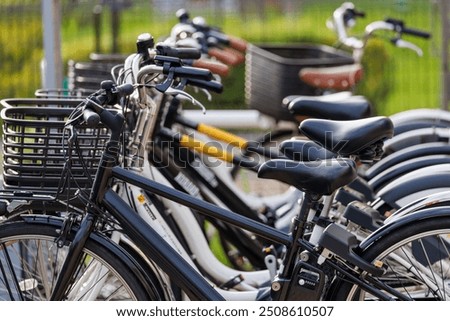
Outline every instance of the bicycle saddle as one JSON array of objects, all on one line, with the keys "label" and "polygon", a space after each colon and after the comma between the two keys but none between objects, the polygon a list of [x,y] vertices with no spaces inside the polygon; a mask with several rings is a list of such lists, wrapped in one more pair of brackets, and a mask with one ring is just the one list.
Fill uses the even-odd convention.
[{"label": "bicycle saddle", "polygon": [[327,150],[321,146],[314,142],[306,140],[289,139],[284,141],[280,144],[279,150],[287,157],[292,160],[299,161],[312,161],[328,159],[337,157],[337,154]]},{"label": "bicycle saddle", "polygon": [[331,159],[306,162],[298,162],[290,160],[282,160],[280,159],[270,160],[262,164],[258,171],[258,177],[262,178],[273,179],[286,183],[308,193],[319,195],[329,195],[339,188],[348,184],[356,178],[356,164],[352,159]]},{"label": "bicycle saddle", "polygon": [[361,65],[356,63],[356,64],[328,67],[309,67],[300,69],[299,74],[300,79],[305,83],[315,88],[341,90],[349,90],[361,80],[363,75],[363,69]]},{"label": "bicycle saddle", "polygon": [[307,119],[302,122],[299,127],[300,132],[307,137],[325,148],[344,157],[347,157],[352,155],[357,156],[363,161],[371,160],[380,158],[383,152],[382,147],[384,140],[393,136],[393,126],[392,121],[387,117],[379,116],[364,119],[343,121],[318,119]]},{"label": "bicycle saddle", "polygon": [[283,98],[282,103],[282,107],[287,109],[290,104],[297,99],[301,99],[304,98],[322,101],[341,101],[347,99],[351,97],[361,97],[359,96],[352,96],[352,93],[349,91],[344,91],[342,92],[335,93],[324,95],[316,96],[294,95],[290,95]]},{"label": "bicycle saddle", "polygon": [[320,101],[306,96],[302,96],[292,101],[288,107],[289,111],[296,116],[306,116],[315,118],[339,120],[354,120],[369,117],[371,114],[371,106],[367,99],[360,96],[351,97],[340,101]]}]

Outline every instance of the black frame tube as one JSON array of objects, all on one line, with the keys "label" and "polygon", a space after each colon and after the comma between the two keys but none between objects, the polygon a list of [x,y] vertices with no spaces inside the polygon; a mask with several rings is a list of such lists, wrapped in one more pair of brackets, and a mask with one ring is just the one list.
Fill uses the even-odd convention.
[{"label": "black frame tube", "polygon": [[266,225],[266,224],[257,222],[241,215],[196,198],[186,193],[179,191],[157,182],[153,181],[142,176],[120,167],[114,167],[112,170],[112,176],[116,178],[141,188],[145,190],[181,204],[198,211],[204,215],[218,219],[249,231],[265,239],[279,244],[290,245],[292,242],[292,237],[288,234]]}]

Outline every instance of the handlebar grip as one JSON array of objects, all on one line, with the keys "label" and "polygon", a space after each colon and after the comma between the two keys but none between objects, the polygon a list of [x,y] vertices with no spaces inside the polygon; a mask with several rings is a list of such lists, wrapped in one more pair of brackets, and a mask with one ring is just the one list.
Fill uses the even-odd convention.
[{"label": "handlebar grip", "polygon": [[223,91],[223,86],[220,82],[214,81],[207,81],[195,79],[187,79],[187,84],[190,85],[199,87],[207,90],[210,91],[218,93],[222,93]]},{"label": "handlebar grip", "polygon": [[229,72],[229,67],[226,65],[218,61],[214,61],[206,59],[201,59],[193,61],[192,66],[194,67],[207,69],[211,71],[212,73],[217,74],[223,77],[224,77],[228,76]]},{"label": "handlebar grip", "polygon": [[411,35],[427,39],[431,37],[431,34],[427,32],[420,30],[409,28],[403,28],[402,31],[402,33]]},{"label": "handlebar grip", "polygon": [[353,12],[354,16],[364,18],[366,15],[367,14],[363,11],[361,11],[354,9],[353,8]]},{"label": "handlebar grip", "polygon": [[124,84],[114,87],[121,96],[127,96],[133,93],[134,89],[133,85],[129,84]]},{"label": "handlebar grip", "polygon": [[85,108],[83,111],[83,118],[88,127],[94,127],[98,125],[100,121],[100,116],[94,111],[88,108]]},{"label": "handlebar grip", "polygon": [[239,64],[239,60],[237,56],[218,48],[212,48],[208,49],[208,55],[217,59],[223,63],[227,65],[234,66],[238,64]]},{"label": "handlebar grip", "polygon": [[223,48],[223,52],[224,51],[230,54],[235,56],[236,61],[235,65],[239,65],[245,62],[245,55],[241,52],[237,50],[230,47],[225,47],[227,48]]},{"label": "handlebar grip", "polygon": [[213,75],[210,70],[201,68],[189,67],[184,66],[180,67],[171,67],[169,70],[173,72],[175,77],[176,76],[184,78],[190,78],[209,81],[213,79]]},{"label": "handlebar grip", "polygon": [[168,46],[159,45],[156,47],[156,51],[157,49],[159,55],[161,55],[175,57],[182,59],[199,59],[201,56],[201,52],[202,51],[197,48],[175,48]]},{"label": "handlebar grip", "polygon": [[236,37],[232,36],[228,36],[229,40],[229,46],[239,51],[244,52],[247,50],[248,42],[243,39]]}]

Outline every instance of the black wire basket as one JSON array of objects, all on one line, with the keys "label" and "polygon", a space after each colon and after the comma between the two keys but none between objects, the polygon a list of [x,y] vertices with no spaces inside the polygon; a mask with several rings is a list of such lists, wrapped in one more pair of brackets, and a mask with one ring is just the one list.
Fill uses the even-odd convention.
[{"label": "black wire basket", "polygon": [[69,148],[70,131],[64,129],[65,122],[76,107],[83,100],[71,99],[5,99],[0,101],[2,107],[1,116],[3,123],[3,184],[5,189],[36,191],[69,196],[73,196],[78,189],[89,190],[98,165],[101,154],[106,142],[109,138],[109,131],[100,124],[96,128],[77,127],[76,144]]},{"label": "black wire basket", "polygon": [[92,90],[58,88],[53,88],[49,89],[45,88],[35,90],[35,98],[60,99],[81,99],[86,97],[90,95],[96,91]]},{"label": "black wire basket", "polygon": [[270,44],[250,45],[247,51],[246,57],[245,76],[245,97],[248,108],[257,110],[278,120],[295,121],[294,116],[286,109],[282,109],[282,100],[289,95],[303,95],[312,96],[321,95],[324,91],[313,87],[300,80],[299,73],[302,68],[311,67],[329,67],[345,65],[354,63],[353,57],[348,53],[329,46],[305,43],[305,44],[284,45]]}]

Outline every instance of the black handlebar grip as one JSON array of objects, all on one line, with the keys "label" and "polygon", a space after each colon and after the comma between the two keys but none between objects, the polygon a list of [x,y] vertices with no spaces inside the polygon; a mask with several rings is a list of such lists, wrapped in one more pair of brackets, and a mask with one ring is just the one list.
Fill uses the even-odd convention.
[{"label": "black handlebar grip", "polygon": [[190,85],[202,88],[212,92],[221,93],[223,92],[223,85],[219,82],[211,80],[212,81],[207,81],[195,79],[187,79],[187,84]]},{"label": "black handlebar grip", "polygon": [[424,38],[427,39],[431,37],[431,34],[427,32],[421,30],[410,28],[405,27],[405,23],[401,20],[392,18],[388,18],[384,21],[393,25],[395,29],[395,31],[402,33]]},{"label": "black handlebar grip", "polygon": [[94,127],[98,125],[100,121],[100,116],[94,111],[88,108],[85,108],[83,111],[83,118],[88,127]]},{"label": "black handlebar grip", "polygon": [[431,34],[427,32],[420,30],[408,28],[403,28],[402,31],[402,33],[411,35],[423,38],[428,39],[431,37]]},{"label": "black handlebar grip", "polygon": [[354,17],[355,16],[364,18],[366,15],[364,11],[361,11],[354,9],[353,10]]},{"label": "black handlebar grip", "polygon": [[159,55],[161,55],[180,58],[181,59],[199,59],[201,56],[201,50],[196,48],[174,48],[169,46],[157,45],[156,49]]},{"label": "black handlebar grip", "polygon": [[175,76],[185,78],[190,78],[209,81],[213,79],[213,74],[208,69],[189,67],[184,66],[182,67],[171,67],[169,70],[173,72]]},{"label": "black handlebar grip", "polygon": [[134,89],[133,85],[129,84],[123,84],[115,87],[118,93],[122,96],[127,96],[133,93]]}]

